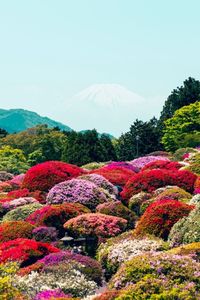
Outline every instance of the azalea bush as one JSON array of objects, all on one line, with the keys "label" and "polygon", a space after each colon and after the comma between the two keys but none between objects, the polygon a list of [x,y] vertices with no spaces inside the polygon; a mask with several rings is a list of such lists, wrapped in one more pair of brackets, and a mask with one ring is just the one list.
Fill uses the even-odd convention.
[{"label": "azalea bush", "polygon": [[170,160],[166,157],[162,156],[143,156],[145,157],[140,157],[135,159],[129,162],[135,167],[141,169],[143,168],[148,164],[152,162],[159,161],[168,161]]},{"label": "azalea bush", "polygon": [[29,169],[25,175],[22,185],[22,187],[27,188],[31,191],[39,190],[42,191],[47,191],[55,185],[60,182],[68,180],[75,177],[79,176],[85,172],[80,168],[74,165],[73,165],[58,161],[48,161],[34,166]]},{"label": "azalea bush", "polygon": [[137,225],[135,232],[138,235],[152,234],[156,236],[160,237],[166,240],[172,227],[178,220],[189,214],[194,207],[190,205],[180,202],[176,200],[159,200],[152,203],[146,210],[140,219]]},{"label": "azalea bush", "polygon": [[2,182],[7,181],[13,179],[14,175],[5,171],[0,171],[0,181]]},{"label": "azalea bush", "polygon": [[5,211],[9,211],[18,207],[29,204],[38,203],[39,203],[35,198],[29,197],[23,197],[16,199],[12,200],[6,199],[7,200],[3,202],[2,206]]},{"label": "azalea bush", "polygon": [[110,283],[110,287],[119,289],[129,285],[138,283],[145,279],[147,275],[151,278],[161,279],[169,281],[172,284],[186,284],[190,282],[193,284],[195,290],[198,291],[200,286],[200,278],[199,276],[200,264],[188,256],[184,256],[164,253],[146,253],[146,254],[132,258],[132,259],[121,266],[121,267],[111,280]]},{"label": "azalea bush", "polygon": [[152,195],[149,193],[144,192],[140,192],[140,193],[134,195],[129,199],[128,204],[129,209],[130,209],[138,216],[142,215],[142,205],[147,201],[151,200]]},{"label": "azalea bush", "polygon": [[54,227],[58,230],[61,235],[63,234],[63,224],[68,220],[81,214],[90,212],[90,210],[82,205],[77,203],[72,204],[70,203],[63,203],[65,204],[55,205],[47,205],[42,207],[35,211],[26,218],[26,221],[36,226],[43,226]]},{"label": "azalea bush", "polygon": [[99,204],[107,201],[107,200],[106,196],[96,184],[87,180],[79,179],[71,179],[73,180],[65,181],[54,186],[49,192],[47,196],[47,203],[50,204],[69,203],[79,203],[84,205],[91,209],[95,209],[95,207]]},{"label": "azalea bush", "polygon": [[106,165],[106,163],[102,162],[92,162],[87,164],[86,164],[82,166],[83,169],[90,170],[98,169]]},{"label": "azalea bush", "polygon": [[97,185],[98,187],[108,191],[110,194],[114,196],[118,194],[118,189],[110,182],[104,177],[100,175],[96,174],[88,174],[80,177],[78,178],[90,181]]},{"label": "azalea bush", "polygon": [[160,193],[156,198],[156,200],[168,200],[170,199],[182,201],[184,202],[188,202],[192,197],[192,195],[184,190],[178,187],[174,187],[167,189]]},{"label": "azalea bush", "polygon": [[113,166],[109,168],[104,167],[96,170],[90,171],[93,173],[98,174],[103,176],[113,184],[117,186],[124,186],[129,179],[129,178],[135,174],[133,171],[123,167],[119,166]]},{"label": "azalea bush", "polygon": [[164,160],[156,160],[158,161],[154,161],[149,163],[142,168],[142,171],[156,169],[175,170],[173,169],[177,170],[180,169],[183,165],[177,162],[170,161]]},{"label": "azalea bush", "polygon": [[57,289],[53,290],[44,290],[36,294],[36,295],[33,300],[50,300],[55,299],[53,300],[59,299],[57,300],[62,299],[67,299],[71,298],[72,300],[72,296],[70,294],[66,294],[60,289]]},{"label": "azalea bush", "polygon": [[184,255],[182,256],[188,255],[199,262],[200,262],[200,242],[195,242],[191,243],[179,246],[180,247],[171,248],[173,249],[168,250],[168,253],[171,253],[177,255]]},{"label": "azalea bush", "polygon": [[195,153],[194,156],[193,154],[189,160],[189,166],[187,167],[186,168],[192,172],[200,176],[200,152]]},{"label": "azalea bush", "polygon": [[136,215],[129,209],[119,201],[110,201],[110,202],[99,204],[96,209],[96,212],[104,214],[109,215],[115,216],[123,218],[127,220],[127,229],[130,228],[134,228],[135,223],[136,219]]},{"label": "azalea bush", "polygon": [[26,188],[22,189],[20,189],[8,192],[7,197],[11,199],[16,199],[26,197],[30,197],[34,198],[38,201],[43,204],[45,203],[46,195],[46,193],[41,191],[37,190],[33,192],[31,192]]},{"label": "azalea bush", "polygon": [[64,224],[64,228],[66,229],[69,234],[75,237],[83,236],[85,237],[89,236],[96,237],[100,239],[103,239],[118,235],[119,234],[125,230],[127,226],[127,220],[124,219],[119,217],[111,216],[99,213],[91,213],[82,215],[79,216],[71,219]]},{"label": "azalea bush", "polygon": [[26,222],[22,221],[8,221],[10,222],[5,222],[0,224],[0,240],[1,242],[5,242],[11,240],[13,240],[19,238],[32,238],[32,232],[35,227],[32,225]]},{"label": "azalea bush", "polygon": [[36,202],[33,203],[21,206],[18,207],[7,212],[3,217],[2,222],[13,221],[17,221],[24,220],[30,215],[37,210],[43,207],[42,206],[40,203]]},{"label": "azalea bush", "polygon": [[53,242],[57,240],[58,238],[58,232],[55,227],[49,227],[41,226],[33,229],[32,234],[34,240],[43,242],[47,243],[48,242]]},{"label": "azalea bush", "polygon": [[106,168],[107,169],[115,167],[121,167],[126,168],[136,173],[140,172],[139,171],[139,168],[136,167],[131,164],[132,163],[121,161],[117,161],[119,162],[112,162],[108,164],[103,168]]},{"label": "azalea bush", "polygon": [[176,185],[184,189],[189,192],[193,192],[194,188],[194,184],[197,177],[197,176],[189,171],[185,170],[169,171],[171,170],[156,169],[158,170],[147,170],[134,175],[130,179],[125,186],[122,192],[121,193],[122,198],[126,200],[130,199],[132,195],[136,194],[142,191],[148,192],[152,192],[160,187],[162,187],[168,185]]},{"label": "azalea bush", "polygon": [[200,203],[198,203],[193,211],[191,211],[189,215],[179,220],[172,228],[168,239],[170,243],[174,246],[177,246],[181,244],[186,244],[196,242],[200,242],[200,225],[199,227],[200,221]]},{"label": "azalea bush", "polygon": [[0,252],[1,254],[0,259],[0,263],[11,261],[19,262],[21,266],[22,267],[33,263],[42,258],[50,253],[55,253],[61,251],[59,249],[50,245],[46,243],[43,243],[28,239],[22,238],[17,238],[19,239],[11,240],[7,242],[0,243]]},{"label": "azalea bush", "polygon": [[142,238],[138,238],[134,236],[133,232],[128,233],[124,233],[116,237],[108,239],[105,243],[101,244],[97,252],[97,259],[101,262],[102,266],[106,269],[106,275],[108,278],[115,273],[120,266],[125,262],[132,259],[133,257],[153,251],[161,251],[167,248],[167,244],[161,240],[150,236]]}]

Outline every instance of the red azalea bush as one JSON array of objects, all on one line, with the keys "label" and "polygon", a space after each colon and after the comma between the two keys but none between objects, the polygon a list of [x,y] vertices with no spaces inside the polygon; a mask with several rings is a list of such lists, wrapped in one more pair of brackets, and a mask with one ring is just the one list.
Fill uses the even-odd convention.
[{"label": "red azalea bush", "polygon": [[140,235],[151,234],[162,238],[167,239],[171,228],[178,220],[188,215],[194,207],[178,201],[176,200],[158,200],[150,205],[146,210],[139,221],[135,231],[136,235]]},{"label": "red azalea bush", "polygon": [[35,192],[31,192],[26,188],[22,189],[21,189],[13,191],[8,192],[7,197],[11,199],[15,199],[23,197],[32,197],[41,203],[45,203],[46,201],[46,193],[38,190],[34,191]]},{"label": "red azalea bush", "polygon": [[42,226],[55,227],[61,234],[63,230],[63,224],[68,220],[77,216],[81,214],[90,212],[90,210],[84,206],[80,204],[76,203],[73,204],[69,203],[63,203],[65,204],[55,205],[47,205],[37,210],[27,217],[26,221],[34,225],[38,226]]},{"label": "red azalea bush", "polygon": [[35,242],[37,241],[23,238],[20,238],[6,242],[0,243],[0,263],[4,263],[8,261],[14,261],[19,262],[21,267],[29,265],[33,263],[47,255],[51,253],[55,253],[60,251],[61,250],[49,244],[40,242]]},{"label": "red azalea bush", "polygon": [[81,175],[85,173],[85,171],[77,166],[58,161],[46,161],[48,162],[41,163],[30,168],[25,175],[22,185],[23,188],[27,188],[31,191],[39,190],[41,191],[45,191],[47,192],[50,188],[59,183],[73,178]]},{"label": "red azalea bush", "polygon": [[191,172],[186,170],[172,170],[157,169],[155,170],[147,170],[134,175],[130,179],[125,186],[121,194],[121,195],[124,200],[128,200],[133,195],[143,191],[152,193],[151,192],[157,189],[168,185],[172,185],[172,186],[176,185],[188,191],[189,192],[193,192],[195,180],[196,180],[197,176]]},{"label": "red azalea bush", "polygon": [[91,236],[99,238],[107,238],[115,236],[126,230],[127,224],[127,220],[126,220],[122,218],[103,214],[99,213],[90,213],[88,214],[81,215],[71,219],[64,224],[64,228],[68,231],[68,233],[75,237],[84,236],[84,237]]},{"label": "red azalea bush", "polygon": [[149,163],[143,167],[141,171],[156,169],[175,170],[175,171],[181,168],[183,166],[180,163],[171,161],[157,160],[158,161],[154,161]]},{"label": "red azalea bush", "polygon": [[19,238],[32,238],[32,232],[35,227],[29,223],[22,221],[11,221],[7,222],[1,223],[0,228],[0,240],[1,242],[5,242],[11,240],[13,240]]},{"label": "red azalea bush", "polygon": [[98,174],[103,176],[113,184],[116,185],[123,186],[126,184],[130,177],[131,177],[135,174],[133,171],[123,167],[118,166],[114,166],[112,167],[108,167],[110,168],[105,167],[95,170],[94,170],[89,173],[93,173]]}]

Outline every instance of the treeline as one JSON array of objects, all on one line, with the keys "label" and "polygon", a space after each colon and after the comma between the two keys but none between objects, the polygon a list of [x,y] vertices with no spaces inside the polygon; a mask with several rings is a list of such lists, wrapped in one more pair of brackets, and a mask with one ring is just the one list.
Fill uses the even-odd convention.
[{"label": "treeline", "polygon": [[[60,160],[78,165],[80,166],[94,161],[98,162],[102,161],[119,160],[131,160],[138,156],[142,156],[158,150],[174,151],[181,147],[194,147],[200,145],[200,81],[193,78],[189,78],[183,82],[183,86],[174,89],[165,102],[159,119],[153,118],[146,122],[139,120],[135,120],[131,126],[129,131],[122,134],[118,139],[112,138],[105,134],[99,135],[95,129],[82,132],[69,132],[61,131],[57,128],[50,129],[45,125],[40,125],[22,132],[14,134],[8,134],[4,129],[0,129],[0,145],[1,149],[0,156],[0,169],[2,163],[12,157],[12,161],[16,161],[19,157],[20,156],[23,162],[30,166],[48,160]],[[16,152],[12,154],[13,149],[18,150],[16,159]]]}]

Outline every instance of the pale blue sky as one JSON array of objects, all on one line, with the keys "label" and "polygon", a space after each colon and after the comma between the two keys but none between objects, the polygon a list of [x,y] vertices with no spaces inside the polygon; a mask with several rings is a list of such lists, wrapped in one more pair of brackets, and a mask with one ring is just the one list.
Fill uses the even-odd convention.
[{"label": "pale blue sky", "polygon": [[[31,109],[40,113],[57,119],[68,124],[67,117],[67,110],[65,113],[63,106],[74,94],[95,83],[114,83],[119,84],[144,97],[157,99],[156,105],[152,105],[150,113],[157,115],[171,90],[182,84],[183,80],[190,76],[200,79],[200,1],[195,0],[79,0],[0,0],[0,108],[13,108],[18,107]],[[80,127],[83,122],[80,117]],[[144,118],[146,113],[144,106]]]}]

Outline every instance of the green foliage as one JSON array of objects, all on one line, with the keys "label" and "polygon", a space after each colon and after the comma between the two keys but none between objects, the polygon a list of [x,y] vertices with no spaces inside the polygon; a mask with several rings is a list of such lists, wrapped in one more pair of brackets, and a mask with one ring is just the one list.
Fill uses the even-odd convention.
[{"label": "green foliage", "polygon": [[192,155],[190,159],[189,160],[190,165],[187,167],[185,168],[187,169],[194,173],[198,175],[200,175],[200,152],[197,153]]},{"label": "green foliage", "polygon": [[116,146],[117,156],[118,154],[118,159],[123,161],[127,160],[131,160],[136,157],[139,156],[145,155],[151,152],[162,148],[159,142],[159,134],[157,126],[157,121],[154,117],[151,120],[147,122],[142,122],[144,121],[137,120],[131,125],[130,130],[126,133],[121,135]]},{"label": "green foliage", "polygon": [[14,174],[18,174],[26,172],[26,171],[29,167],[29,166],[24,155],[22,150],[18,149],[15,149],[9,146],[3,146],[0,150],[0,170],[9,172]]},{"label": "green foliage", "polygon": [[11,210],[5,214],[2,220],[2,222],[13,221],[25,220],[28,216],[37,210],[42,207],[42,205],[36,202],[37,203],[33,203],[21,206]]},{"label": "green foliage", "polygon": [[181,161],[183,159],[183,155],[187,153],[193,153],[197,152],[197,150],[189,147],[185,147],[187,148],[181,148],[177,149],[173,155],[173,160],[177,161]]},{"label": "green foliage", "polygon": [[[167,151],[174,151],[181,147],[189,147],[194,145],[193,141],[194,143],[193,134],[195,137],[199,135],[200,125],[200,102],[196,102],[187,106],[185,106],[175,112],[172,118],[168,119],[165,123],[164,136],[163,134],[162,142],[164,146]],[[183,144],[186,137],[187,137],[187,144],[185,145]],[[191,145],[189,140],[188,139],[188,133],[191,139]],[[197,146],[199,144],[200,140],[197,142]]]},{"label": "green foliage", "polygon": [[109,137],[103,134],[100,138],[96,130],[89,130],[84,132],[79,133],[75,132],[71,132],[67,133],[67,139],[62,156],[62,160],[69,163],[75,164],[79,166],[93,162],[98,162],[102,161],[115,160],[116,158],[114,147]]}]

